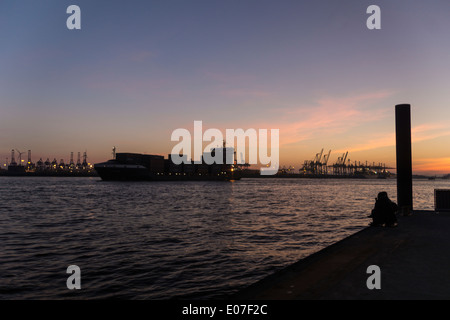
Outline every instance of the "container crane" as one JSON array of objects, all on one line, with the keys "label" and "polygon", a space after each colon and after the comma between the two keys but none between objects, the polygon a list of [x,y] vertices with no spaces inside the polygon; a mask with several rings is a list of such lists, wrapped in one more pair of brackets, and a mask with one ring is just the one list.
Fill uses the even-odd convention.
[{"label": "container crane", "polygon": [[323,164],[322,162],[322,167],[323,167],[325,171],[325,172],[323,173],[328,174],[328,172],[327,167],[331,152],[331,150],[329,150],[328,154],[325,156],[324,157]]}]

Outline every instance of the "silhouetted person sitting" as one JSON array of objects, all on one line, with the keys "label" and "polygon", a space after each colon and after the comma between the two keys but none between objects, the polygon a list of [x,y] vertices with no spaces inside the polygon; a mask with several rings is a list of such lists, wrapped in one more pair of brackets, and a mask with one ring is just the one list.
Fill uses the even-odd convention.
[{"label": "silhouetted person sitting", "polygon": [[396,213],[398,210],[397,204],[390,200],[386,192],[380,192],[376,199],[375,206],[370,216],[373,220],[370,226],[386,226],[393,227],[397,226],[397,220]]}]

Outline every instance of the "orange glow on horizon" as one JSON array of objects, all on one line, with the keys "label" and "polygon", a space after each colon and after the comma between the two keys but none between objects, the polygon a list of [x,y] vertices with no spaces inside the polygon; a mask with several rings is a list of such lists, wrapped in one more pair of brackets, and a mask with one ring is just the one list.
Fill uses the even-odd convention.
[{"label": "orange glow on horizon", "polygon": [[433,172],[437,174],[445,174],[450,173],[450,157],[445,157],[447,158],[438,158],[420,159],[414,160],[413,158],[413,171],[418,172],[430,173]]}]

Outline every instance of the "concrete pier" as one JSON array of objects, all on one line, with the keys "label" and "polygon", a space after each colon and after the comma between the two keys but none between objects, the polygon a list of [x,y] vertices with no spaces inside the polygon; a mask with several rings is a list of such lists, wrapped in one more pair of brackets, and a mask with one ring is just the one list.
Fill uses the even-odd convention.
[{"label": "concrete pier", "polygon": [[[450,214],[427,211],[414,211],[414,215],[399,218],[399,226],[394,228],[382,227],[369,227],[298,262],[264,279],[237,293],[232,299],[261,300],[324,299],[392,299],[396,300],[431,299],[450,299]],[[378,265],[381,271],[381,289],[368,289],[366,282],[371,275],[366,269],[371,265]]]}]

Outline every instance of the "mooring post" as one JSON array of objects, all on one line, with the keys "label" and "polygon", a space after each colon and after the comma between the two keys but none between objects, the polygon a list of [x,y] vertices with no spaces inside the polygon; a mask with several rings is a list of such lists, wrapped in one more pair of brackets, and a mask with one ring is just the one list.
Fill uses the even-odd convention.
[{"label": "mooring post", "polygon": [[411,139],[411,108],[409,104],[401,104],[395,106],[396,130],[396,159],[397,181],[397,199],[399,208],[404,215],[409,215],[413,208],[412,179],[412,162]]}]

